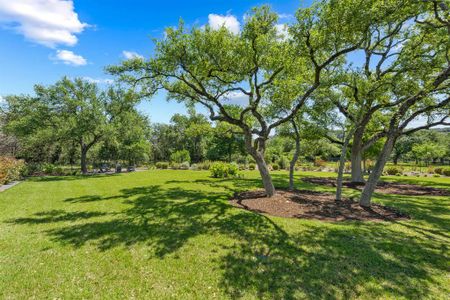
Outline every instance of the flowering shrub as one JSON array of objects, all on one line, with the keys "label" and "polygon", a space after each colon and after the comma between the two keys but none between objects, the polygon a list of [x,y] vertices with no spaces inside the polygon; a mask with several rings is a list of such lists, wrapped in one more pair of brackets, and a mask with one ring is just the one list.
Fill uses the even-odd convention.
[{"label": "flowering shrub", "polygon": [[0,157],[0,185],[6,184],[12,181],[20,179],[22,172],[25,168],[25,163],[21,160],[17,160],[13,158],[9,157]]}]

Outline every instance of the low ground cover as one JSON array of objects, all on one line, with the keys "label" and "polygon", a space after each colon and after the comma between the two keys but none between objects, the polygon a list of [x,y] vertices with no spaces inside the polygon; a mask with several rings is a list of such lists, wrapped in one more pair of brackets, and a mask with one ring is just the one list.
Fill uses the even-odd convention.
[{"label": "low ground cover", "polygon": [[[408,214],[412,219],[386,222],[349,221],[335,222],[270,216],[234,207],[228,201],[237,193],[262,187],[257,171],[243,171],[243,178],[214,179],[208,171],[151,170],[124,174],[32,178],[0,194],[0,298],[97,298],[181,298],[328,298],[363,298],[380,299],[423,298],[444,299],[450,292],[449,282],[450,198],[445,196],[376,194],[374,202]],[[450,190],[449,178],[422,178],[390,176],[382,180],[417,184]],[[333,173],[303,172],[296,177],[297,189],[333,193],[334,187],[299,181],[303,177],[331,177]],[[277,170],[273,175],[276,187],[287,187],[287,172]],[[345,189],[345,198],[356,198],[361,191],[354,189]]]}]

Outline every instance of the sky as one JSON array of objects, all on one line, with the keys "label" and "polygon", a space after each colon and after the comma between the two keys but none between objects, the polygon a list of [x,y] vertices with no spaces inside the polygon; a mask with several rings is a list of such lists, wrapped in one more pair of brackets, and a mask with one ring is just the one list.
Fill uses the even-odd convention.
[{"label": "sky", "polygon": [[[199,26],[209,24],[213,27],[224,24],[232,31],[238,31],[245,15],[252,7],[268,3],[280,16],[280,24],[289,22],[298,7],[308,5],[311,1],[289,0],[274,1],[234,0],[159,1],[139,0],[118,1],[112,0],[0,0],[0,97],[10,94],[32,94],[34,84],[52,84],[63,76],[76,77],[83,77],[103,85],[110,83],[113,78],[104,72],[104,66],[118,64],[122,60],[135,56],[150,57],[153,51],[153,38],[162,38],[166,27],[176,26],[181,17],[188,26]],[[140,104],[139,109],[150,117],[151,121],[168,123],[173,113],[186,113],[184,105],[171,101],[167,102],[164,94],[160,93],[148,101]]]}]

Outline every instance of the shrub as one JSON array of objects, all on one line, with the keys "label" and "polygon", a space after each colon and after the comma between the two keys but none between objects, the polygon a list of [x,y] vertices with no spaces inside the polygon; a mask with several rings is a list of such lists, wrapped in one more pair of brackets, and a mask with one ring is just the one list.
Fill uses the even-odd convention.
[{"label": "shrub", "polygon": [[215,178],[222,178],[227,176],[226,171],[226,167],[224,163],[220,162],[214,162],[210,167],[211,176]]},{"label": "shrub", "polygon": [[438,167],[434,169],[434,173],[441,175],[443,174],[443,168],[442,167]]},{"label": "shrub", "polygon": [[399,167],[393,166],[389,166],[391,167],[386,168],[385,172],[387,173],[385,174],[391,175],[395,175],[399,173],[402,173],[403,170]]},{"label": "shrub", "polygon": [[209,170],[211,165],[211,162],[207,160],[203,162],[198,164],[198,169],[201,170],[199,169],[204,170]]},{"label": "shrub", "polygon": [[198,165],[196,164],[192,164],[190,167],[191,170],[199,170],[200,169]]},{"label": "shrub", "polygon": [[25,165],[24,161],[8,157],[0,157],[0,185],[9,183],[9,182],[20,179],[25,169]]},{"label": "shrub", "polygon": [[450,168],[445,168],[447,169],[443,169],[442,174],[446,176],[450,176]]},{"label": "shrub", "polygon": [[231,164],[227,164],[227,171],[228,175],[235,176],[238,174],[239,168],[237,164],[235,163],[229,163]]},{"label": "shrub", "polygon": [[37,173],[41,173],[42,171],[42,165],[37,163],[31,163],[26,165],[23,171],[24,176],[30,176]]},{"label": "shrub", "polygon": [[188,170],[190,166],[190,163],[186,161],[184,162],[183,162],[179,165],[179,169],[186,170]]},{"label": "shrub", "polygon": [[320,158],[321,157],[316,157],[314,161],[314,166],[318,167],[322,167],[326,166],[326,161]]},{"label": "shrub", "polygon": [[64,171],[62,167],[60,166],[58,166],[54,168],[52,175],[64,175]]},{"label": "shrub", "polygon": [[165,162],[157,162],[155,165],[156,168],[159,169],[168,169],[169,165],[169,163]]},{"label": "shrub", "polygon": [[171,154],[170,159],[172,162],[181,163],[186,162],[190,163],[191,160],[190,155],[188,150],[179,150],[181,151],[177,151]]},{"label": "shrub", "polygon": [[180,169],[180,165],[182,164],[178,163],[171,163],[170,166],[172,169],[176,170]]},{"label": "shrub", "polygon": [[427,171],[430,175],[431,174],[435,173],[435,169],[432,167],[428,167]]},{"label": "shrub", "polygon": [[239,170],[246,170],[247,169],[247,165],[245,164],[239,164]]},{"label": "shrub", "polygon": [[288,169],[289,167],[290,162],[288,158],[285,156],[281,156],[281,157],[278,162],[279,168],[282,169]]},{"label": "shrub", "polygon": [[43,165],[42,169],[43,173],[47,174],[48,175],[54,174],[53,173],[55,169],[55,166],[53,164],[47,163]]},{"label": "shrub", "polygon": [[433,177],[440,177],[440,175],[438,174],[434,174]]},{"label": "shrub", "polygon": [[272,169],[276,171],[277,169],[278,171],[280,167],[277,163],[273,163],[275,164],[272,164]]},{"label": "shrub", "polygon": [[256,169],[256,165],[254,163],[250,163],[249,166],[249,170],[255,170]]},{"label": "shrub", "polygon": [[224,178],[229,176],[233,176],[237,175],[238,171],[238,167],[237,164],[233,163],[229,164],[230,163],[218,162],[214,162],[210,167],[211,176],[215,178]]}]

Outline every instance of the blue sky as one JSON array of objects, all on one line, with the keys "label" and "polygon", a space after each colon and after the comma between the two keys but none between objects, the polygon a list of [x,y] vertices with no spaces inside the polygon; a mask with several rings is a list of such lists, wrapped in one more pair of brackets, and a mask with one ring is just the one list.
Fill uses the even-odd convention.
[{"label": "blue sky", "polygon": [[[270,4],[274,10],[282,16],[280,23],[287,22],[300,5],[308,5],[310,1],[289,0],[268,2],[260,1],[215,0],[191,1],[150,1],[76,0],[72,1],[60,0],[0,0],[0,96],[21,93],[32,93],[34,83],[51,84],[65,75],[72,77],[87,77],[104,83],[109,77],[103,71],[106,65],[119,63],[127,55],[137,54],[147,57],[152,54],[153,44],[151,38],[161,38],[165,27],[175,26],[181,17],[187,24],[200,26],[228,16],[227,23],[232,27],[235,21],[242,23],[244,14],[254,6],[265,4]],[[168,122],[173,114],[186,112],[184,106],[172,101],[167,103],[163,94],[159,94],[148,103],[142,103],[139,108],[150,116],[152,122]]]}]

